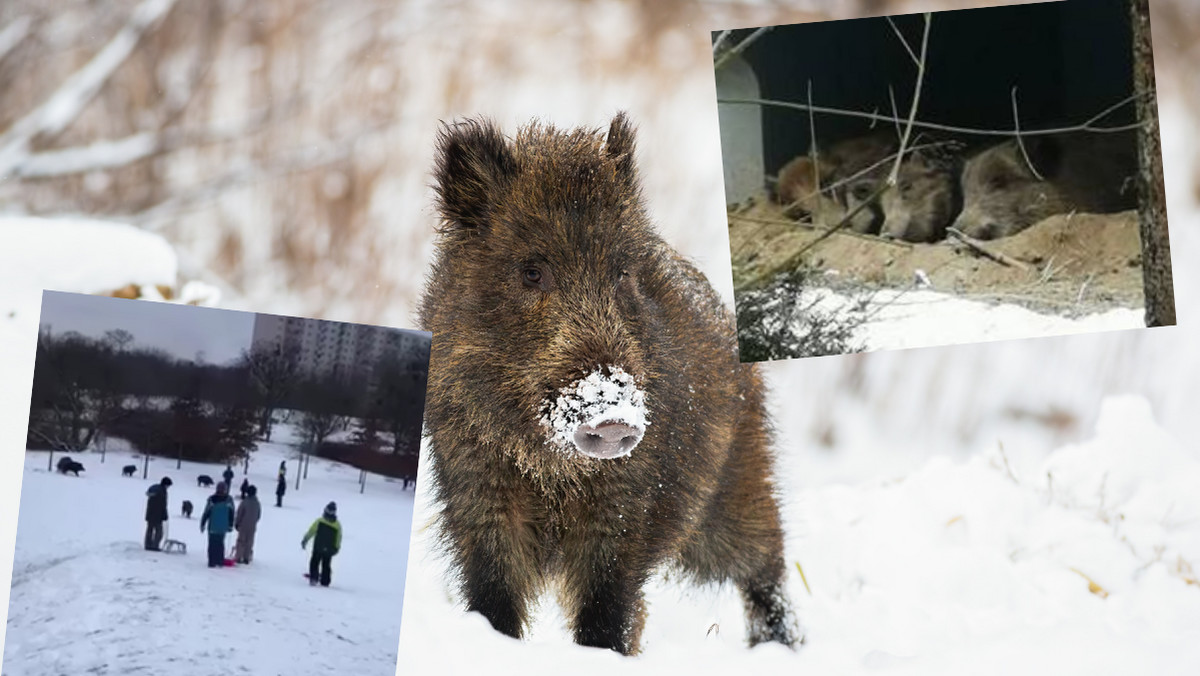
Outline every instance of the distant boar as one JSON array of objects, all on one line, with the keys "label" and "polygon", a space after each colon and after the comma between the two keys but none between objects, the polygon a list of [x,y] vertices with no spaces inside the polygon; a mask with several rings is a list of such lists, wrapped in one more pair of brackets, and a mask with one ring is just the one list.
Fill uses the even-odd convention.
[{"label": "distant boar", "polygon": [[65,475],[69,472],[77,476],[80,471],[85,471],[84,465],[68,457],[63,457],[57,464],[57,468],[59,472]]},{"label": "distant boar", "polygon": [[882,195],[881,204],[884,220],[881,234],[896,239],[911,242],[936,242],[945,237],[947,227],[953,222],[961,209],[962,198],[959,180],[963,165],[962,144],[939,140],[938,145],[926,145],[906,155],[899,168],[896,185]]},{"label": "distant boar", "polygon": [[132,476],[136,473],[137,469],[136,465],[127,465],[123,467],[122,472],[123,476]]},{"label": "distant boar", "polygon": [[580,128],[571,132],[531,123],[510,140],[487,121],[467,121],[447,126],[439,134],[435,177],[442,223],[437,253],[420,307],[420,323],[433,334],[426,418],[433,490],[441,506],[440,531],[454,564],[468,610],[481,612],[498,631],[520,638],[527,629],[531,604],[554,583],[577,644],[637,653],[644,620],[643,586],[659,567],[673,565],[696,583],[732,581],[744,600],[750,642],[795,643],[793,622],[785,594],[782,532],[775,498],[763,386],[755,368],[738,362],[733,321],[702,274],[658,237],[644,209],[634,162],[634,131],[623,114],[614,118],[606,135]]},{"label": "distant boar", "polygon": [[[962,176],[964,206],[954,226],[965,234],[980,239],[991,239],[1013,235],[1050,216],[1077,211],[1091,213],[1112,213],[1137,207],[1136,172],[1136,136],[1130,132],[1107,134],[1083,133],[1026,137],[1023,141],[1030,162],[1025,159],[1015,139],[990,147],[967,161]],[[1040,180],[1030,169],[1031,163],[1044,180]]]}]

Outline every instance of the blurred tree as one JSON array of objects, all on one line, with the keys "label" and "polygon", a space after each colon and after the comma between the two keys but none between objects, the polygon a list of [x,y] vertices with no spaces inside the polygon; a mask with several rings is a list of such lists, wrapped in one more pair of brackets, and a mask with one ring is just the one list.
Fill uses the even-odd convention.
[{"label": "blurred tree", "polygon": [[297,385],[300,380],[299,366],[294,356],[280,347],[257,347],[243,352],[241,365],[246,369],[259,396],[260,412],[259,433],[265,441],[270,441],[274,413],[278,406]]}]

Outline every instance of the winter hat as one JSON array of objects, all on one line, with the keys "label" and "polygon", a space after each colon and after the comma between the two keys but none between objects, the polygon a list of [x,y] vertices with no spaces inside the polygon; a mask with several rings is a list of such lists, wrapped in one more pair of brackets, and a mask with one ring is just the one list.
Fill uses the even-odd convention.
[{"label": "winter hat", "polygon": [[172,480],[168,477],[164,477],[161,481],[160,484],[165,487],[169,487],[173,484]]},{"label": "winter hat", "polygon": [[223,482],[218,482],[216,486],[216,494],[225,494],[227,490],[227,485]]},{"label": "winter hat", "polygon": [[335,517],[337,508],[336,503],[331,501],[331,502],[327,504],[324,511],[324,515],[327,517]]},{"label": "winter hat", "polygon": [[246,488],[246,492],[247,496],[256,496],[257,492],[257,486],[251,485]]}]

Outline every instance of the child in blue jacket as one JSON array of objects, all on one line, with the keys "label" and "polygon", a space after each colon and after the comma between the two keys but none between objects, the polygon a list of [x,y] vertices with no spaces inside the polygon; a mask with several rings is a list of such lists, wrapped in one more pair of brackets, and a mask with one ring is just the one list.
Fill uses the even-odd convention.
[{"label": "child in blue jacket", "polygon": [[217,483],[215,494],[208,498],[200,523],[201,532],[205,531],[206,524],[209,536],[208,551],[208,566],[212,568],[224,566],[225,556],[225,537],[233,528],[235,513],[235,509],[232,497],[228,493],[227,486],[223,483]]}]

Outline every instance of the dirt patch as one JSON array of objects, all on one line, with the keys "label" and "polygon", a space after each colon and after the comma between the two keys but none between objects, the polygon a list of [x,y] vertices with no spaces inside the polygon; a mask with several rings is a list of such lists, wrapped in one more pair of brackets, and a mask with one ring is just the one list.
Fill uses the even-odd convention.
[{"label": "dirt patch", "polygon": [[803,266],[824,272],[832,282],[870,288],[913,288],[919,270],[932,284],[932,289],[973,299],[1018,304],[1040,312],[1072,316],[1106,311],[1116,308],[1141,308],[1144,303],[1137,215],[1134,211],[1106,215],[1078,214],[1051,217],[1011,237],[982,243],[987,250],[1013,262],[1010,266],[988,258],[953,240],[930,244],[897,243],[871,236],[840,232],[812,245],[825,232],[786,218],[776,204],[761,200],[728,215],[735,289],[741,290],[761,285],[789,267]]}]

